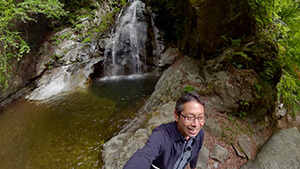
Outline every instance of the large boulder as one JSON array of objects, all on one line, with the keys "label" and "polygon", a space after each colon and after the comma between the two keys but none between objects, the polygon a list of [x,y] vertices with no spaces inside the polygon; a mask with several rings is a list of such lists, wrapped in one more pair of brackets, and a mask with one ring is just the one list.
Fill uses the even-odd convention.
[{"label": "large boulder", "polygon": [[[63,92],[73,91],[74,89],[86,87],[86,84],[90,81],[90,76],[94,70],[94,65],[104,58],[100,57],[92,57],[96,42],[90,42],[90,45],[83,45],[80,43],[70,39],[64,39],[56,48],[53,46],[49,48],[49,42],[45,42],[45,44],[41,49],[42,53],[39,59],[40,61],[36,68],[37,77],[41,76],[37,81],[37,88],[33,92],[29,94],[26,98],[30,100],[44,100],[50,97]],[[71,30],[72,29],[64,29],[53,36],[61,36],[69,34],[75,36]]]},{"label": "large boulder", "polygon": [[[244,117],[247,115],[251,121],[256,122],[263,120],[266,117],[274,118],[271,114],[275,111],[275,103],[277,98],[276,83],[267,83],[261,80],[262,72],[257,70],[256,62],[242,63],[238,64],[242,67],[236,66],[236,60],[232,60],[232,57],[240,50],[231,48],[227,48],[226,50],[215,58],[206,61],[202,72],[204,81],[207,86],[207,90],[204,91],[210,96],[209,106],[222,113],[229,113],[237,116]],[[274,74],[276,74],[277,70],[274,70]]]},{"label": "large boulder", "polygon": [[300,164],[300,135],[299,131],[295,126],[294,128],[286,129],[287,130],[282,130],[273,135],[262,148],[254,160],[248,163],[244,166],[241,168],[243,169],[294,169],[299,168]]},{"label": "large boulder", "polygon": [[192,86],[198,91],[206,86],[202,85],[203,81],[200,75],[199,76],[200,70],[200,64],[199,60],[194,59],[188,56],[181,55],[177,61],[171,66],[164,71],[157,83],[155,87],[155,90],[151,96],[149,100],[147,100],[143,109],[147,112],[150,112],[154,108],[159,107],[166,103],[170,101],[176,101],[180,97],[181,93],[185,90],[187,86]]}]

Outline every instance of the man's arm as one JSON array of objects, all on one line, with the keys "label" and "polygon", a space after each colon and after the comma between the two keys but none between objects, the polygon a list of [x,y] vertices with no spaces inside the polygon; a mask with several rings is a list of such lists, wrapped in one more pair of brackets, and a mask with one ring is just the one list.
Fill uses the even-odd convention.
[{"label": "man's arm", "polygon": [[190,162],[190,168],[192,169],[196,168],[197,160],[198,162],[198,157],[199,153],[194,157],[196,158],[193,158]]},{"label": "man's arm", "polygon": [[161,146],[164,142],[165,141],[165,137],[162,132],[153,130],[153,132],[148,139],[143,148],[136,151],[132,157],[128,160],[123,169],[133,169],[150,168],[151,165],[153,160],[159,155],[159,153]]}]

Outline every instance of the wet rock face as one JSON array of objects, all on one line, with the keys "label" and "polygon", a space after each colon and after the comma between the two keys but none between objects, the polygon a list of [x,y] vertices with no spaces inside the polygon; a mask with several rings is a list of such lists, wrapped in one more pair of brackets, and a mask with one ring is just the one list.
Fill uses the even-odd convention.
[{"label": "wet rock face", "polygon": [[[92,57],[95,50],[96,42],[90,42],[90,44],[86,46],[75,40],[66,39],[56,46],[53,46],[50,42],[46,41],[40,50],[42,54],[38,59],[38,64],[36,67],[37,77],[41,77],[36,81],[37,88],[25,98],[31,100],[44,100],[60,93],[65,92],[71,91],[79,87],[85,87],[89,80],[90,76],[94,69],[93,65],[94,65],[104,58],[98,57]],[[76,39],[76,35],[74,33],[71,28],[67,28],[53,35],[54,36],[60,36],[69,35]]]},{"label": "wet rock face", "polygon": [[[176,39],[178,43],[178,47],[183,51],[190,55],[199,57],[204,53],[212,53],[228,44],[227,40],[232,39],[238,39],[250,35],[254,27],[253,19],[249,14],[250,9],[246,1],[232,0],[234,1],[226,0],[223,1],[219,0],[185,0],[177,1],[175,5],[170,1],[164,1],[148,0],[151,5],[158,11],[157,22],[157,26],[168,31],[167,36],[172,39]],[[168,8],[168,6],[172,6],[174,8]]]},{"label": "wet rock face", "polygon": [[249,8],[246,2],[237,0],[231,1],[227,0],[223,1],[208,0],[204,0],[192,1],[184,0],[185,3],[187,3],[186,8],[195,11],[195,13],[189,15],[195,15],[194,20],[188,21],[185,26],[184,37],[182,41],[180,41],[180,46],[185,47],[188,43],[191,53],[198,54],[199,50],[210,53],[227,43],[222,37],[237,39],[250,34],[252,26],[252,20],[250,16],[248,16]]}]

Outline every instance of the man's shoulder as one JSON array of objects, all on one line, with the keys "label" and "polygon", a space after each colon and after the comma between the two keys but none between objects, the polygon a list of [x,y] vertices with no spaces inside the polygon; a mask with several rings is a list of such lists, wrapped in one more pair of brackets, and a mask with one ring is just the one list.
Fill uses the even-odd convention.
[{"label": "man's shoulder", "polygon": [[175,122],[171,122],[169,123],[165,123],[160,125],[153,130],[154,131],[164,131],[173,130],[176,126]]},{"label": "man's shoulder", "polygon": [[175,122],[166,123],[162,124],[154,129],[153,129],[152,133],[155,133],[162,136],[167,140],[171,139],[172,140],[175,138],[176,134],[176,122],[174,121]]}]

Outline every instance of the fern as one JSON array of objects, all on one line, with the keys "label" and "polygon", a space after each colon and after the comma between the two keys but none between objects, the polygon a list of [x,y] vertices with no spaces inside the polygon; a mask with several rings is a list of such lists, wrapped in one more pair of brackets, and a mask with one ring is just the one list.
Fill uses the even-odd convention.
[{"label": "fern", "polygon": [[292,115],[295,116],[297,115],[300,109],[299,103],[300,97],[300,82],[298,79],[291,75],[286,71],[284,71],[284,73],[282,77],[281,76],[280,84],[279,82],[277,86],[278,92],[278,100],[280,100],[287,106],[285,107],[289,107],[291,110]]}]

